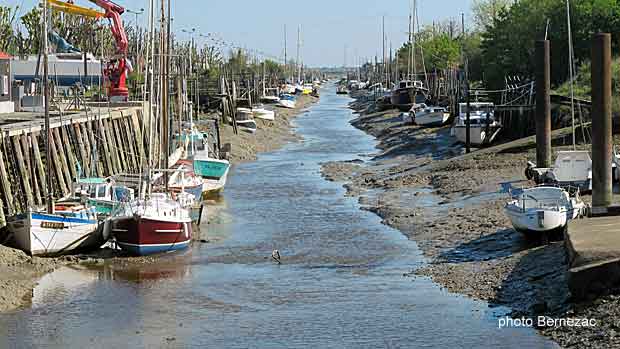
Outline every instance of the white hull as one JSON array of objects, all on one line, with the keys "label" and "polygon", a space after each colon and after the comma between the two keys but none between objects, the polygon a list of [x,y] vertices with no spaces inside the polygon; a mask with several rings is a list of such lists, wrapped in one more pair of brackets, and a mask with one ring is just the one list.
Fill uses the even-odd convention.
[{"label": "white hull", "polygon": [[257,118],[270,121],[274,121],[275,119],[275,112],[270,110],[262,109],[263,108],[259,109],[253,109],[253,114],[255,118]]},{"label": "white hull", "polygon": [[257,125],[255,121],[253,120],[245,120],[241,121],[237,121],[237,127],[242,130],[251,133],[255,133],[257,129]]},{"label": "white hull", "polygon": [[[481,145],[492,142],[497,128],[495,127],[489,127],[489,131],[492,138],[488,140],[488,136],[486,130],[487,126],[475,126],[471,125],[470,128],[470,144],[475,145]],[[466,130],[466,126],[454,126],[454,133],[456,137],[459,142],[466,143],[466,137],[467,133]]]},{"label": "white hull", "polygon": [[279,106],[284,108],[293,109],[294,109],[296,105],[295,101],[289,100],[285,100],[281,99],[278,103]]},{"label": "white hull", "polygon": [[275,104],[279,102],[280,100],[280,98],[276,96],[263,96],[261,99],[262,102],[264,103],[271,104]]},{"label": "white hull", "polygon": [[539,209],[530,209],[523,211],[518,207],[514,205],[508,205],[505,210],[506,214],[509,218],[514,228],[519,231],[528,232],[539,232],[539,233],[552,231],[561,229],[565,227],[567,223],[569,213],[566,211],[554,211]]},{"label": "white hull", "polygon": [[224,175],[218,179],[204,179],[203,182],[203,188],[202,186],[203,195],[207,195],[216,193],[221,192],[224,188],[227,182],[227,178],[229,170],[230,169],[227,169]]},{"label": "white hull", "polygon": [[419,113],[415,115],[415,123],[420,126],[427,127],[437,127],[446,124],[450,117],[451,114],[445,113],[438,112],[440,113]]},{"label": "white hull", "polygon": [[7,222],[7,227],[13,234],[18,247],[31,255],[46,255],[60,253],[69,253],[77,249],[98,248],[104,243],[103,238],[96,236],[97,232],[98,224],[97,220],[90,220],[64,217],[57,215],[53,215],[33,213],[28,213]]}]

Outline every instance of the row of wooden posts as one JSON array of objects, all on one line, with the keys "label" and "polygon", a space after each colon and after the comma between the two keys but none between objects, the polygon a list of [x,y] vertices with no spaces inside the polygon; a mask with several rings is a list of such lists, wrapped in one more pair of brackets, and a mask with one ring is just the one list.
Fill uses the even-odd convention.
[{"label": "row of wooden posts", "polygon": [[46,177],[52,176],[52,197],[56,199],[70,195],[74,181],[81,176],[89,176],[106,177],[114,174],[139,172],[149,148],[141,127],[144,113],[141,106],[119,110],[115,110],[96,115],[78,114],[71,116],[53,118],[51,124],[51,135],[49,142],[52,158],[46,160],[44,149],[46,138],[42,120],[9,125],[0,128],[0,198],[3,202],[0,206],[0,224],[4,225],[6,216],[26,211],[30,208],[43,207],[47,201],[48,193]]}]

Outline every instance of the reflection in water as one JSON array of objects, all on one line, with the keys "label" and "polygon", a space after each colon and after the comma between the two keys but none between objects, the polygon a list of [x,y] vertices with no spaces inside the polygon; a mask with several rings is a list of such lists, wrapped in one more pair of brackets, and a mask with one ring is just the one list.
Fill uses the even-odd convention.
[{"label": "reflection in water", "polygon": [[[355,159],[374,152],[374,140],[348,125],[352,116],[346,105],[348,97],[336,96],[334,87],[322,93],[322,101],[296,120],[303,141],[276,152],[262,155],[258,161],[233,168],[223,201],[210,211],[209,244],[194,244],[190,254],[163,259],[154,265],[97,268],[79,271],[86,282],[70,287],[70,292],[50,290],[56,299],[13,314],[0,315],[0,346],[95,347],[208,347],[218,348],[279,347],[355,348],[362,347],[550,347],[554,346],[530,329],[497,329],[496,315],[486,304],[446,293],[427,279],[402,277],[405,273],[425,262],[418,248],[398,232],[382,225],[377,216],[359,209],[356,199],[346,198],[340,184],[324,181],[320,175],[320,162]],[[275,248],[282,254],[282,265],[275,264],[269,257]]]}]

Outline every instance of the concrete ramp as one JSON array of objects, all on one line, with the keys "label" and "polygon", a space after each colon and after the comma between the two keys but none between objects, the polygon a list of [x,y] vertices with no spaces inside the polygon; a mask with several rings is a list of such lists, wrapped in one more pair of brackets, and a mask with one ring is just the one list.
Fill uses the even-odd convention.
[{"label": "concrete ramp", "polygon": [[569,288],[574,298],[581,301],[605,293],[610,289],[620,286],[620,217],[601,217],[571,221],[569,225],[565,242],[569,261]]}]

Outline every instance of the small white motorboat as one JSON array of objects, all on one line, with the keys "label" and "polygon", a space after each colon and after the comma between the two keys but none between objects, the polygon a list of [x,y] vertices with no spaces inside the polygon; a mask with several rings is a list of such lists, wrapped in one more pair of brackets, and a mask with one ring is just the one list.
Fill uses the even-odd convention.
[{"label": "small white motorboat", "polygon": [[270,121],[274,121],[275,119],[275,111],[266,109],[264,106],[259,104],[252,107],[253,115],[256,119],[257,118]]},{"label": "small white motorboat", "polygon": [[280,100],[278,103],[279,106],[284,108],[293,109],[296,107],[296,98],[294,95],[288,94],[283,94],[281,95],[280,96]]},{"label": "small white motorboat", "polygon": [[419,110],[415,112],[414,120],[417,125],[424,127],[438,127],[442,126],[447,123],[450,118],[450,114],[445,108],[441,107],[425,106]]},{"label": "small white motorboat", "polygon": [[[553,168],[539,168],[532,162],[528,162],[525,173],[528,180],[533,180],[538,184],[552,183],[562,186],[573,186],[577,187],[582,191],[588,191],[592,190],[592,160],[588,151],[558,151]],[[611,159],[613,164],[614,159]]]},{"label": "small white motorboat", "polygon": [[[470,132],[470,144],[474,146],[478,146],[492,143],[501,128],[501,124],[495,120],[494,113],[494,103],[477,102],[475,103],[470,103]],[[456,137],[459,142],[466,143],[467,137],[467,103],[459,103],[459,115],[452,130],[452,134]]]},{"label": "small white motorboat", "polygon": [[521,190],[517,193],[513,193],[513,199],[505,205],[505,212],[516,230],[525,234],[539,235],[545,233],[562,232],[566,227],[569,220],[575,219],[581,216],[585,208],[585,204],[580,200],[578,192],[572,197],[566,190],[558,187],[546,186],[540,186]]},{"label": "small white motorboat", "polygon": [[251,133],[255,133],[257,129],[257,125],[254,119],[254,114],[252,110],[248,108],[237,108],[237,113],[235,119],[237,127],[242,130]]}]

